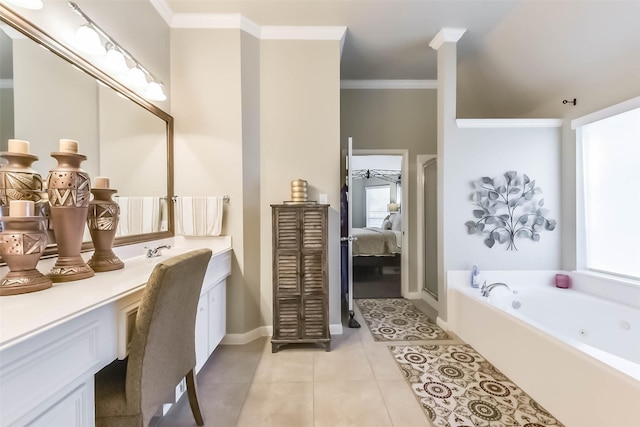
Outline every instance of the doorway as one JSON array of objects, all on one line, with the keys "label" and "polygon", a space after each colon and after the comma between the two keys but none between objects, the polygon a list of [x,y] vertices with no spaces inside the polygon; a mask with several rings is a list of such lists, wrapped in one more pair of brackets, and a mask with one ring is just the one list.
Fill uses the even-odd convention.
[{"label": "doorway", "polygon": [[403,150],[354,150],[352,157],[350,200],[352,204],[353,266],[353,298],[400,298],[405,295],[408,286],[406,238],[408,220],[407,209],[407,186],[402,184],[406,169],[406,154]]}]

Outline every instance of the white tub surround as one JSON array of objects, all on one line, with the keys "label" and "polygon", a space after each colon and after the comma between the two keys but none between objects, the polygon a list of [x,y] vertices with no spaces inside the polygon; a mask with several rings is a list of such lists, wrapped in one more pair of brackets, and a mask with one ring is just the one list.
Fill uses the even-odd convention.
[{"label": "white tub surround", "polygon": [[[449,271],[447,275],[449,287],[449,329],[472,346],[508,377],[568,427],[599,427],[603,426],[630,427],[638,424],[633,411],[640,399],[640,309],[628,304],[621,304],[592,295],[582,290],[591,286],[581,282],[580,275],[571,273],[572,289],[558,289],[553,284],[556,271],[482,271],[481,281],[506,283],[519,293],[514,294],[505,287],[495,287],[488,298],[481,297],[480,290],[469,288],[469,271]],[[627,288],[627,296],[633,298],[640,293],[640,287],[633,292]]]},{"label": "white tub surround", "polygon": [[[95,274],[93,278],[55,284],[52,288],[38,292],[0,298],[0,410],[2,426],[94,426],[94,374],[126,351],[127,327],[127,312],[139,304],[145,284],[153,268],[160,260],[197,248],[208,247],[214,251],[203,285],[196,322],[196,346],[197,368],[201,367],[224,335],[226,280],[231,270],[231,237],[192,240],[173,238],[116,248],[114,252],[125,262],[125,269]],[[172,249],[164,250],[162,256],[148,259],[143,255],[145,247],[154,247],[166,244],[172,245]],[[46,272],[55,262],[54,258],[40,261],[38,268]],[[90,252],[82,255],[88,259]],[[7,272],[4,266],[0,274]]]}]

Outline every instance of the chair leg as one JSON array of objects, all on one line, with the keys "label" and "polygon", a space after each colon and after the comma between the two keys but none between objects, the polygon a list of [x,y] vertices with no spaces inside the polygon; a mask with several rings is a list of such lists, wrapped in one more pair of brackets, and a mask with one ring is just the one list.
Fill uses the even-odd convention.
[{"label": "chair leg", "polygon": [[190,405],[195,421],[198,426],[204,426],[204,418],[200,406],[198,399],[197,393],[197,389],[196,376],[193,369],[188,372],[186,376],[186,380],[187,392]]}]

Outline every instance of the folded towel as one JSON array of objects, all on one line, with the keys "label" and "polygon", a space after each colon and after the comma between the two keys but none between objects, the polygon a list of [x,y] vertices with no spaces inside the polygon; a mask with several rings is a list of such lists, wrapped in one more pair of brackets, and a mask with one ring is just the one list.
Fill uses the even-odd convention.
[{"label": "folded towel", "polygon": [[161,231],[163,220],[166,224],[166,201],[159,197],[117,197],[117,201],[120,207],[120,216],[117,234],[119,236],[131,235],[156,232]]},{"label": "folded towel", "polygon": [[177,197],[177,233],[186,236],[219,236],[222,230],[223,212],[224,198],[221,196],[203,196],[199,197]]}]

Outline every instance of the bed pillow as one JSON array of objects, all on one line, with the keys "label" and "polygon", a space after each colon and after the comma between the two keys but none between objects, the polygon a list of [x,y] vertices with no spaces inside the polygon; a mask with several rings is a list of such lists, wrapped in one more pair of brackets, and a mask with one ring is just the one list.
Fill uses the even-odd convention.
[{"label": "bed pillow", "polygon": [[395,214],[392,219],[391,222],[391,230],[400,231],[401,231],[401,215],[399,214]]},{"label": "bed pillow", "polygon": [[392,227],[392,223],[390,219],[390,215],[387,215],[384,219],[381,226],[381,229],[386,230],[390,230]]}]

